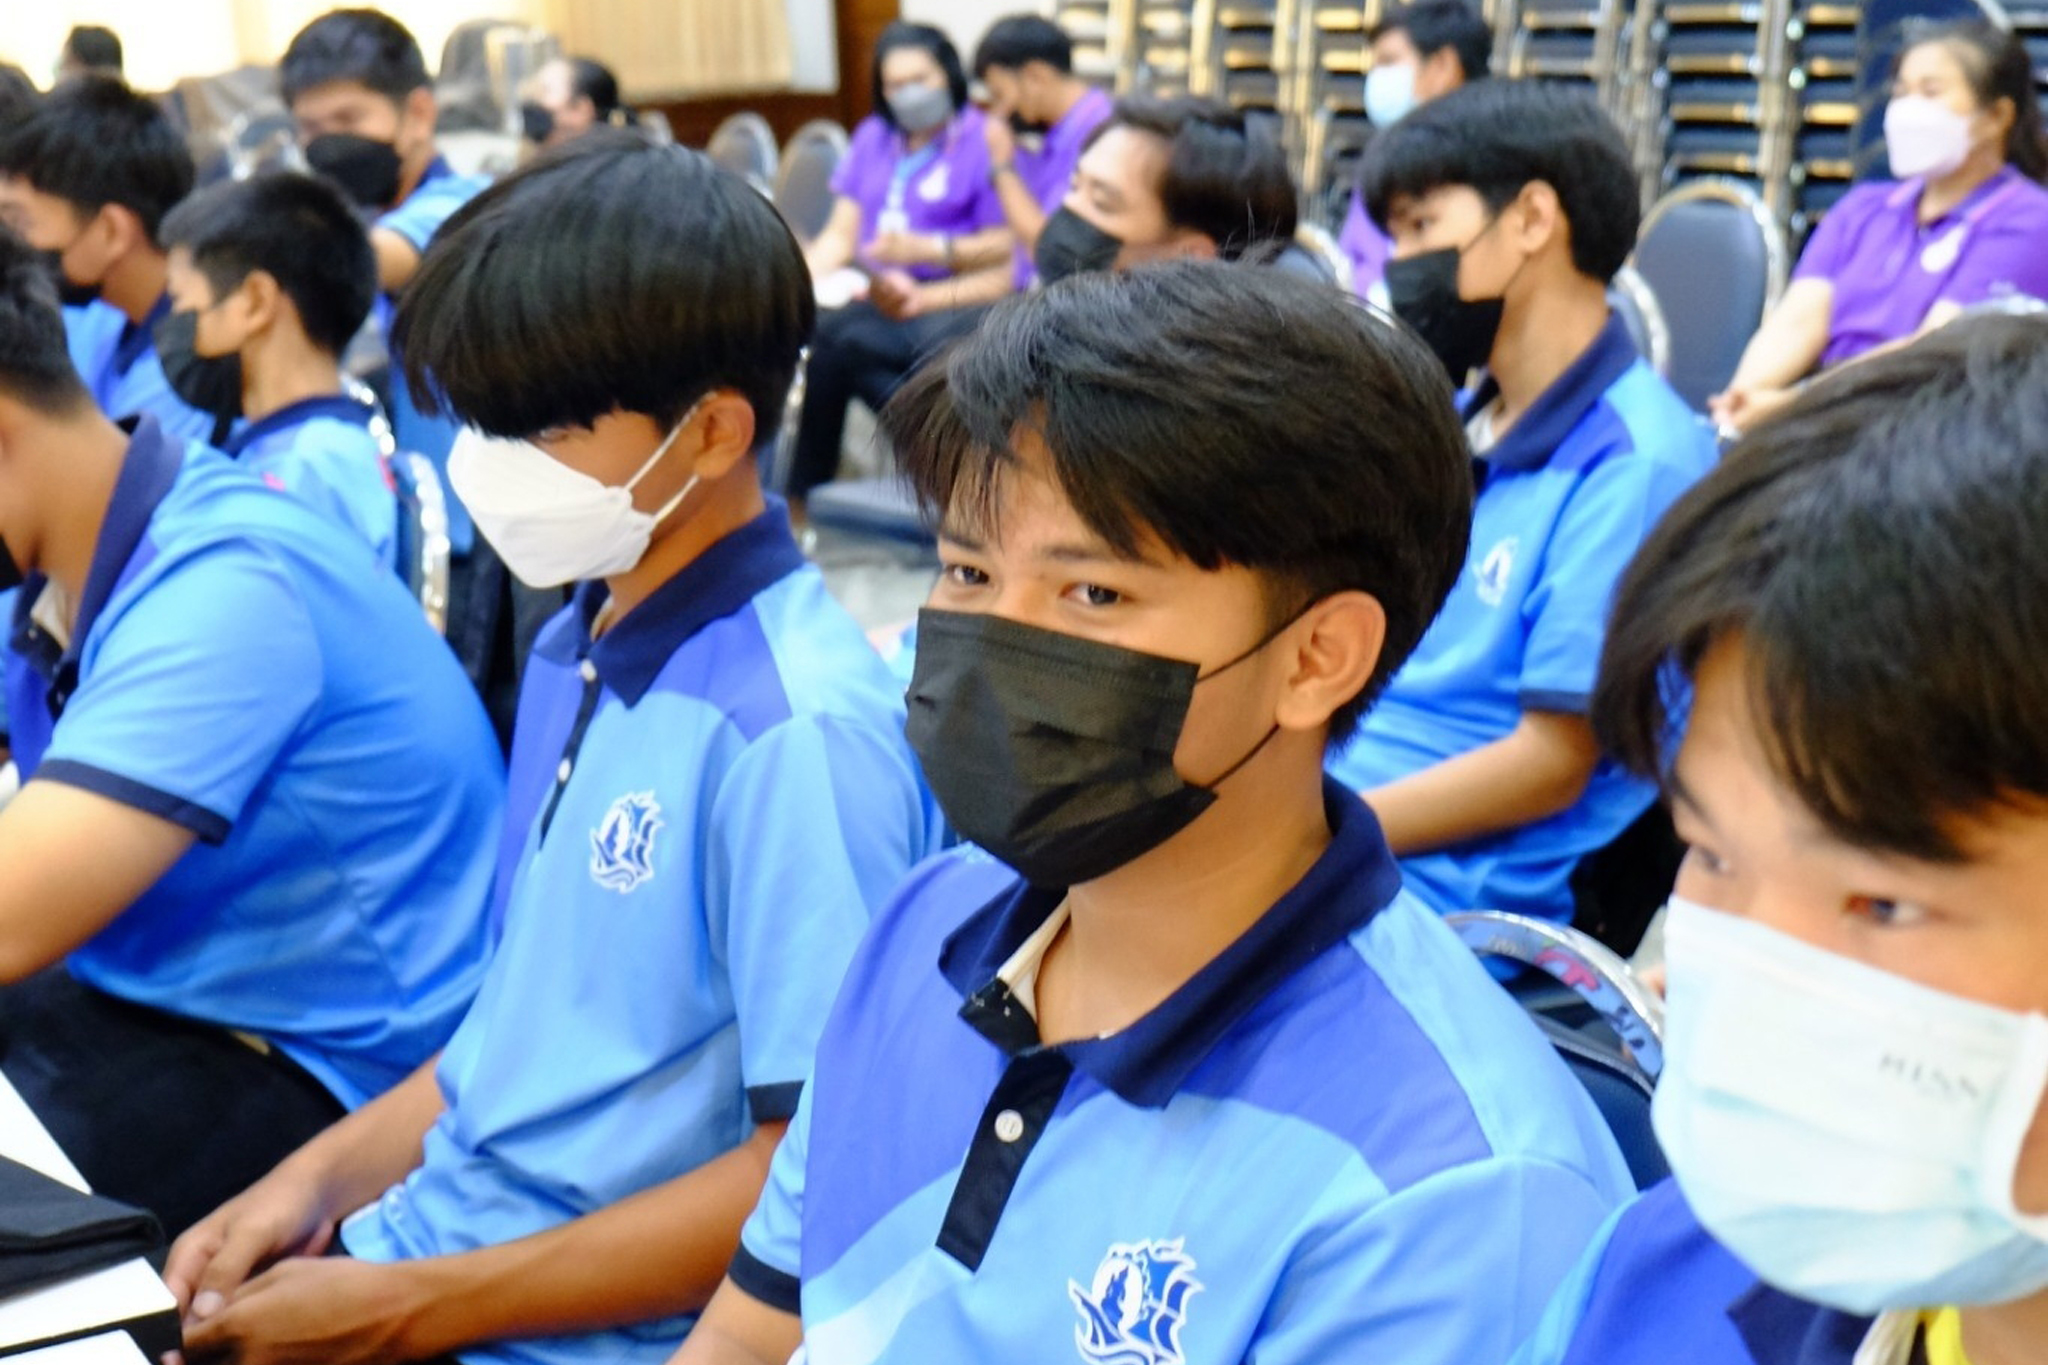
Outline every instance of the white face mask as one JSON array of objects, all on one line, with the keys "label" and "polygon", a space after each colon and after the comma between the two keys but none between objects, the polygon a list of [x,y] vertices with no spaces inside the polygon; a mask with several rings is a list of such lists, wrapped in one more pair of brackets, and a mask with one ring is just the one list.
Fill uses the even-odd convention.
[{"label": "white face mask", "polygon": [[1365,84],[1365,106],[1369,120],[1374,127],[1383,130],[1391,126],[1412,111],[1418,103],[1415,91],[1417,70],[1414,65],[1404,62],[1398,64],[1372,67],[1367,73]]},{"label": "white face mask", "polygon": [[527,442],[492,439],[470,428],[461,432],[449,454],[448,480],[480,530],[514,575],[533,588],[546,588],[607,577],[630,570],[644,557],[656,527],[680,505],[700,480],[694,475],[662,508],[649,514],[634,507],[631,491],[662,458],[701,405],[700,399],[669,432],[640,469],[623,485],[608,485],[566,466]]},{"label": "white face mask", "polygon": [[1892,173],[1897,179],[1940,179],[1961,168],[1971,149],[1971,116],[1958,113],[1942,102],[1923,96],[1912,95],[1893,98],[1887,106],[1884,126],[1885,140]]},{"label": "white face mask", "polygon": [[1652,1106],[1655,1129],[1683,1193],[1706,1229],[1768,1283],[1803,1298],[1855,1314],[2007,1302],[2048,1289],[2048,1216],[2022,1215],[2014,1204],[2020,1150],[2048,1085],[2048,1017],[2012,1013],[1933,990],[1727,914],[1673,898],[1667,932],[1666,1064]]}]

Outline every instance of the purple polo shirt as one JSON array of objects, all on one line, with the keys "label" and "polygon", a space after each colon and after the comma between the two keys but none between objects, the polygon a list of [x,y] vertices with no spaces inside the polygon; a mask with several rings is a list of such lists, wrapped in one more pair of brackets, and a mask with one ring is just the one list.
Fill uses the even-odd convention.
[{"label": "purple polo shirt", "polygon": [[[1091,87],[1065,114],[1048,128],[1038,151],[1019,146],[1013,162],[1018,176],[1048,216],[1061,207],[1071,186],[1078,160],[1092,134],[1112,113],[1115,101],[1104,91]],[[1021,243],[1017,249],[1016,288],[1021,291],[1035,281],[1036,273],[1030,252]]]},{"label": "purple polo shirt", "polygon": [[1350,261],[1352,268],[1351,286],[1353,293],[1362,298],[1366,297],[1371,289],[1383,281],[1386,265],[1392,254],[1392,240],[1369,218],[1360,193],[1354,189],[1350,198],[1349,209],[1338,240],[1339,247]]},{"label": "purple polo shirt", "polygon": [[2048,300],[2048,191],[2007,166],[1938,220],[1923,226],[1916,220],[1922,181],[1882,182],[1857,186],[1826,214],[1802,256],[1794,278],[1828,280],[1833,286],[1831,333],[1820,363],[1824,369],[1919,331],[1931,307],[1944,302],[1966,307],[2013,292]]},{"label": "purple polo shirt", "polygon": [[[896,230],[959,236],[1003,225],[1005,216],[989,177],[989,164],[980,110],[969,108],[956,115],[925,148],[911,152],[902,135],[872,114],[856,128],[849,150],[830,183],[834,194],[854,200],[861,211],[858,257],[889,224],[885,220],[900,215]],[[920,266],[909,272],[918,279],[944,278],[946,272],[937,266]]]}]

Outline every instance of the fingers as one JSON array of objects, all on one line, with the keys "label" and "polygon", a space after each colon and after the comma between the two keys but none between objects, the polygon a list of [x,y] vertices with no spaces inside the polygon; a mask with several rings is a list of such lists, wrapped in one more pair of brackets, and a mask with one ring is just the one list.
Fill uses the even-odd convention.
[{"label": "fingers", "polygon": [[189,1312],[201,1279],[220,1246],[222,1234],[219,1224],[210,1219],[195,1226],[176,1240],[167,1259],[162,1278],[174,1297],[181,1315]]}]

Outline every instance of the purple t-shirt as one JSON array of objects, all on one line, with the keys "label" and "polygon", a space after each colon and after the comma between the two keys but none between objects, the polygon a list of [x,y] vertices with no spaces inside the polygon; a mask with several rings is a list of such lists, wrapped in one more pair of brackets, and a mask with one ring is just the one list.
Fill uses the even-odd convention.
[{"label": "purple t-shirt", "polygon": [[1936,303],[1967,307],[2012,292],[2048,300],[2048,191],[2007,166],[1937,221],[1923,226],[1916,221],[1922,181],[1882,182],[1855,187],[1825,215],[1801,257],[1795,279],[1825,279],[1833,285],[1831,333],[1820,362],[1823,369],[1917,332]]},{"label": "purple t-shirt", "polygon": [[1338,240],[1339,247],[1350,260],[1352,268],[1351,286],[1353,293],[1362,298],[1367,296],[1372,287],[1381,283],[1392,252],[1392,240],[1374,224],[1367,212],[1360,192],[1354,189],[1350,199],[1349,209]]},{"label": "purple t-shirt", "polygon": [[[1115,103],[1106,92],[1091,87],[1070,109],[1045,132],[1041,146],[1035,150],[1019,145],[1014,162],[1018,176],[1048,216],[1061,208],[1072,182],[1078,160],[1090,136],[1110,116]],[[1036,270],[1029,253],[1021,243],[1017,249],[1016,287],[1021,291],[1036,279]]]},{"label": "purple t-shirt", "polygon": [[[909,151],[903,137],[875,115],[867,118],[855,130],[848,152],[831,181],[833,193],[856,201],[861,213],[857,257],[885,230],[960,236],[1003,225],[1004,217],[991,180],[981,112],[971,107],[956,115],[925,148]],[[909,272],[920,280],[943,278],[947,272],[937,266],[919,266]]]}]

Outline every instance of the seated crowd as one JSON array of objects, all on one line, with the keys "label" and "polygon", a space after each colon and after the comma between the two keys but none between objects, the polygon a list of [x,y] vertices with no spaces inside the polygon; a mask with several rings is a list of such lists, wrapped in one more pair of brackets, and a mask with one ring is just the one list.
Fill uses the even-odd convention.
[{"label": "seated crowd", "polygon": [[[1486,76],[1487,28],[1460,0],[1418,0],[1373,29],[1369,144],[1344,235],[1360,305],[1304,249],[1286,153],[1245,114],[1201,97],[1110,99],[1077,76],[1069,37],[1036,14],[997,21],[967,62],[938,28],[891,25],[821,233],[800,242],[762,194],[700,153],[638,135],[610,72],[584,58],[543,67],[525,116],[533,154],[496,183],[456,174],[436,149],[434,95],[417,42],[376,10],[333,10],[293,38],[278,73],[308,167],[204,184],[163,109],[122,82],[112,34],[79,29],[52,92],[0,88],[0,548],[7,740],[21,787],[0,809],[0,1069],[96,1190],[158,1219],[187,1360],[536,1365],[1080,1360],[1099,1365],[1396,1361],[1421,1365],[2044,1365],[2048,1354],[2048,442],[2048,320],[1991,313],[2048,293],[2048,141],[2023,48],[1980,20],[1914,31],[1897,63],[1885,129],[1894,172],[1833,210],[1712,411],[1728,448],[1641,355],[1607,293],[1639,234],[1638,180],[1621,130],[1583,93]],[[1663,802],[1687,851],[1668,901],[1664,1063],[1650,1115],[1673,1178],[1639,1191],[1615,1134],[1504,966],[1491,973],[1443,917],[1474,908],[1569,924],[1577,873]],[[834,476],[857,399],[935,534],[939,568],[895,676],[803,552],[804,496]],[[404,455],[444,478],[456,570],[445,640],[408,582]],[[365,384],[343,366],[366,345],[388,363]]]}]

